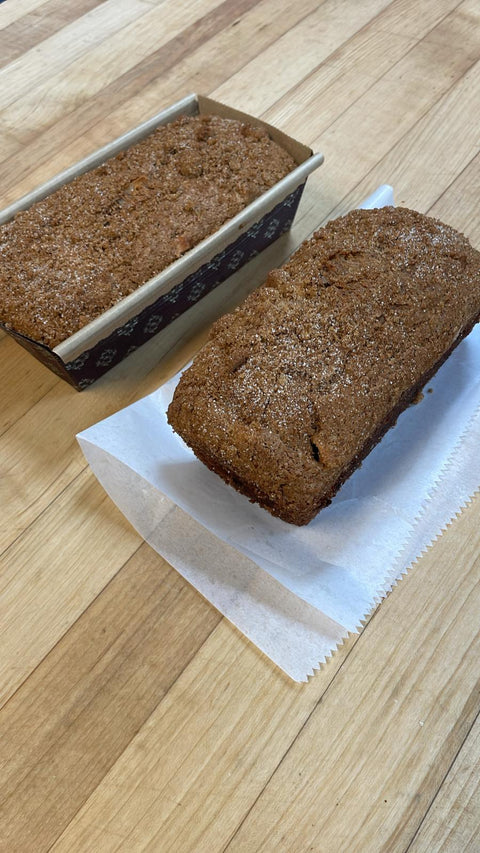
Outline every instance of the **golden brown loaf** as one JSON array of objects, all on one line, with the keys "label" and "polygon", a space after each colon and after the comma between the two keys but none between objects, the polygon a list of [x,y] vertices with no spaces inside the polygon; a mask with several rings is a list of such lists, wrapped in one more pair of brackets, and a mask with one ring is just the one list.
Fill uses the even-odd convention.
[{"label": "golden brown loaf", "polygon": [[93,170],[79,177],[0,227],[0,320],[15,330],[53,347],[140,286],[214,231],[294,168],[296,164],[291,156],[270,139],[266,131],[248,124],[215,116],[184,117],[159,128],[144,140]]},{"label": "golden brown loaf", "polygon": [[304,243],[281,269],[271,271],[265,283],[238,308],[215,324],[208,341],[181,379],[168,412],[169,422],[209,468],[238,490],[284,520],[298,525],[308,523],[332,498],[336,491],[408,404],[480,316],[480,255],[462,235],[440,222],[408,209],[385,208],[371,211],[355,211],[327,225]]}]

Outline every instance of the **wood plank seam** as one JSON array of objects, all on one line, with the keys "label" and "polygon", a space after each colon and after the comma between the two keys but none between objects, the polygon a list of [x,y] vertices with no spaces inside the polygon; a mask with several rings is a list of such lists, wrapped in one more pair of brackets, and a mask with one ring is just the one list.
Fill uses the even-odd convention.
[{"label": "wood plank seam", "polygon": [[[142,88],[147,84],[142,78],[142,69],[150,67],[155,70],[163,54],[169,57],[169,66],[173,63],[169,55],[173,45],[175,55],[175,45],[178,44],[179,56],[175,56],[173,62],[174,66],[184,55],[188,55],[199,46],[195,42],[200,39],[200,46],[205,39],[197,34],[197,24],[186,29],[188,37],[185,37],[185,32],[171,39],[155,51],[139,61],[133,68],[129,69],[119,76],[113,83],[103,87],[99,96],[105,103],[106,109],[102,113],[102,122],[112,111],[112,104],[114,109],[129,100],[132,96],[130,89],[134,88],[134,93],[138,93],[139,80]],[[225,24],[220,15],[208,13],[200,19],[215,27],[214,36],[217,35],[218,28]],[[253,0],[244,0],[244,5],[247,10],[258,4]],[[99,121],[88,122],[84,132],[90,130],[97,125]],[[231,0],[224,0],[217,9],[228,8]],[[91,98],[87,98],[80,108],[87,109],[91,104]],[[51,125],[48,125],[41,130],[40,136],[47,134]],[[13,154],[8,156],[3,162],[8,166],[8,162],[17,155]],[[156,79],[158,71],[150,73],[151,80]],[[79,109],[75,107],[69,113],[65,112],[63,118]],[[234,10],[238,15],[238,3]],[[211,40],[210,35],[207,41]]]},{"label": "wood plank seam", "polygon": [[[41,511],[34,517],[4,549],[0,551],[0,558],[5,557],[23,535],[33,526],[51,509],[52,505],[60,499],[65,493],[84,473],[89,465],[85,464],[61,490],[53,499],[49,504],[45,505]],[[29,506],[33,505],[50,486],[49,486],[36,496],[33,502]],[[69,468],[68,463],[60,472],[58,478]],[[105,498],[109,497],[105,492]]]},{"label": "wood plank seam", "polygon": [[[13,700],[33,673],[37,671],[48,657],[62,642],[68,633],[72,631],[78,622],[82,617],[95,603],[109,586],[113,583],[118,574],[122,571],[127,562],[135,556],[145,543],[142,541],[135,550],[122,565],[119,569],[96,594],[89,603],[88,606],[74,622],[66,628],[65,632],[58,638],[48,651],[35,665],[30,671],[24,680],[19,683],[3,704],[0,705],[0,710],[7,707],[9,703]],[[47,512],[48,507],[43,511]],[[65,488],[69,488],[70,485]]]},{"label": "wood plank seam", "polygon": [[[389,69],[384,72],[384,74],[372,81],[371,86],[348,106],[336,116],[335,120],[324,128],[323,132],[333,126],[337,120],[343,116],[350,108],[362,98],[365,93],[369,91],[394,68],[403,62],[406,56],[415,51],[430,34],[440,25],[436,24],[428,33],[407,49],[404,55],[395,61]],[[425,113],[419,117],[416,117],[417,124],[428,112],[436,107],[448,94],[469,71],[476,65],[478,60],[474,59],[468,67],[458,79],[454,80],[450,87],[442,92],[437,99],[431,103]],[[407,129],[404,134],[396,141],[395,145],[399,144],[409,131]],[[442,21],[449,16],[447,14]],[[462,5],[462,1],[457,5]]]},{"label": "wood plank seam", "polygon": [[[108,693],[109,682],[118,680],[118,670],[123,668],[130,657],[138,658],[135,653],[138,648],[143,648],[144,637],[140,629],[144,621],[140,621],[134,635],[136,643],[129,642],[127,658],[122,657],[122,662],[111,667],[112,671],[107,679],[103,679],[99,688],[92,691],[89,701],[85,704],[73,705],[72,711],[67,714],[67,725],[62,728],[61,741],[68,739],[70,730],[74,733],[78,729],[77,718],[83,715],[88,716],[89,708],[96,703],[99,695],[103,693]],[[72,624],[66,633],[50,651],[46,657],[47,658],[51,655],[55,658],[58,648],[68,636],[77,633],[77,622],[88,620],[91,613],[95,611],[100,598],[110,586],[118,582],[118,572],[88,605],[76,622]],[[177,595],[182,597],[184,590],[188,589],[188,596],[192,597],[197,595],[196,591],[188,584],[178,577],[173,569],[168,568],[168,573],[176,576],[176,584],[178,588]],[[110,764],[103,768],[103,775],[106,775],[132,740],[136,737],[138,731],[134,730],[131,734],[130,738],[122,743],[121,752],[112,756]],[[201,643],[196,645],[190,656],[196,655],[217,627],[222,618],[220,614],[217,614],[217,621],[205,635]],[[49,741],[43,751],[37,751],[35,765],[49,764],[43,760],[55,748]],[[27,765],[24,774],[17,777],[14,790],[8,794],[9,800],[13,797],[16,791],[22,787],[30,772]],[[154,704],[147,715],[142,718],[142,726],[148,723],[149,719],[168,692],[166,690]],[[118,638],[115,634],[108,644],[101,649],[101,660],[108,656],[108,649],[116,645]],[[172,688],[182,673],[183,669],[169,682],[168,691]],[[149,548],[143,541],[137,550],[130,556],[129,561],[134,560],[135,556],[141,548]],[[91,796],[97,785],[85,792],[85,801]],[[58,836],[50,843],[54,844],[66,829],[65,824],[61,829]],[[76,812],[70,815],[69,823],[75,819]],[[98,666],[98,661],[93,661],[93,670]],[[83,808],[84,802],[79,803],[78,812]],[[5,707],[14,699],[12,695]],[[143,610],[139,604],[138,611]],[[41,667],[42,661],[35,669]],[[86,675],[82,673],[82,680]],[[152,610],[156,608],[153,604]],[[207,601],[204,606],[208,606]],[[34,669],[29,677],[34,673]]]},{"label": "wood plank seam", "polygon": [[[48,33],[48,37],[59,32],[70,23],[78,18],[79,3],[74,6],[69,5],[66,7],[67,17],[59,20],[58,25],[52,28],[51,23],[52,12],[48,11],[40,16],[37,10],[31,11],[1,29],[2,38],[12,42],[14,46],[5,60],[0,60],[0,67],[5,67],[44,39],[38,37],[38,32],[43,26]],[[104,0],[82,0],[82,14],[86,14],[90,10],[100,4]],[[58,0],[49,0],[44,6],[58,6]]]},{"label": "wood plank seam", "polygon": [[326,663],[321,665],[321,669],[328,667],[329,661],[338,653],[348,640],[352,643],[346,655],[326,686],[324,691],[314,704],[307,716],[306,716],[288,747],[272,771],[269,777],[262,788],[252,802],[226,844],[222,849],[221,853],[227,853],[229,847],[241,830],[243,826],[261,798],[271,782],[293,748],[305,728],[324,700],[329,691],[333,688],[334,683],[345,665],[360,639],[377,614],[381,605],[381,601],[373,610],[371,615],[367,616],[365,623],[361,631],[356,635],[349,633],[343,644],[333,651],[329,659]]},{"label": "wood plank seam", "polygon": [[464,165],[460,171],[453,177],[448,185],[446,185],[435,201],[427,208],[425,212],[429,213],[435,205],[439,203],[446,194],[452,187],[464,174],[480,156],[480,152],[473,154],[472,158],[466,163]]},{"label": "wood plank seam", "polygon": [[[347,655],[304,721],[269,777],[264,786],[259,792],[226,844],[222,849],[222,853],[226,853],[241,830],[243,825],[256,807],[259,801],[298,740],[304,729],[334,686],[338,675],[342,671],[359,640],[365,635],[380,611],[383,601],[394,593],[395,589],[405,581],[411,573],[417,569],[417,562],[424,556],[433,550],[436,542],[455,522],[455,516],[446,524],[444,529],[437,536],[408,568],[402,576],[387,593],[379,604],[374,609],[366,624],[356,638]],[[466,731],[453,756],[433,799],[427,809],[405,851],[407,853],[422,825],[439,792],[467,738],[480,716],[479,711]]]},{"label": "wood plank seam", "polygon": [[[441,20],[436,22],[433,26],[409,47],[407,47],[404,54],[400,57],[382,74],[378,77],[372,80],[371,85],[364,90],[358,97],[353,100],[341,111],[336,115],[334,121],[326,125],[323,132],[330,127],[382,79],[386,75],[390,73],[393,68],[403,61],[408,54],[417,49],[420,44],[439,26],[464,3],[464,0],[458,0],[457,4],[443,16]],[[267,114],[274,110],[276,105],[287,96],[291,99],[294,98],[295,93],[308,79],[313,78],[325,62],[323,59],[311,72],[299,81],[286,93],[285,93],[268,107]],[[345,44],[353,37],[350,37],[346,42],[341,44],[329,55],[328,60],[330,61],[341,54]],[[367,31],[370,26],[370,22],[360,27],[355,36],[363,31]],[[385,13],[386,9],[382,9],[377,14],[373,20],[380,20]],[[392,0],[389,6],[394,4],[396,0]],[[325,92],[328,92],[328,85]]]},{"label": "wood plank seam", "polygon": [[[119,96],[121,102],[128,98],[128,87],[124,84],[128,81],[133,83],[138,82],[139,73],[142,68],[156,67],[163,54],[168,57],[171,64],[170,53],[174,47],[175,58],[172,64],[176,64],[180,59],[195,48],[197,42],[203,43],[205,37],[202,28],[211,29],[215,35],[225,24],[222,14],[223,10],[230,10],[232,6],[232,0],[223,0],[215,8],[207,12],[193,22],[180,32],[175,34],[154,51],[140,58],[137,63],[123,72],[112,82],[103,87],[101,91],[103,97],[108,99],[114,90]],[[240,6],[248,11],[255,4],[257,0],[240,0]],[[134,24],[143,17],[153,12],[156,5],[146,7],[144,14],[134,19]],[[112,36],[118,35],[123,29],[132,27],[132,22],[126,22],[122,28],[114,32]],[[61,73],[68,69],[70,65],[82,58],[81,55],[62,67]],[[78,104],[73,104],[70,112],[75,112],[78,108]],[[237,2],[231,12],[238,11],[239,6]],[[48,131],[49,126],[42,127],[42,132]],[[63,118],[70,113],[66,111],[61,114]],[[91,50],[92,46],[88,45],[85,50]],[[103,119],[109,113],[102,113]]]},{"label": "wood plank seam", "polygon": [[[60,378],[54,382],[52,386],[46,390],[43,394],[34,401],[31,406],[24,410],[22,417],[28,413],[38,403],[42,400],[61,382]],[[7,425],[4,429],[0,429],[0,438],[4,436],[9,430],[15,428],[17,422]],[[0,557],[2,553],[0,550]]]},{"label": "wood plank seam", "polygon": [[480,717],[480,711],[479,711],[470,726],[458,748],[436,791],[420,821],[413,836],[405,849],[405,853],[407,853],[412,847],[421,831],[421,830],[434,806],[437,799],[442,790],[443,787],[467,739]]},{"label": "wood plank seam", "polygon": [[[341,209],[344,202],[354,191],[358,187],[365,182],[366,178],[378,169],[379,163],[384,160],[403,142],[408,138],[411,133],[411,127],[408,127],[395,141],[392,145],[382,156],[380,161],[372,165],[367,171],[363,172],[361,177],[356,184],[352,184],[348,192],[339,200],[335,206],[334,211]],[[479,60],[473,60],[462,76],[456,80],[432,102],[422,115],[415,119],[416,126],[431,113],[435,111],[442,103],[454,90],[462,79],[474,68],[479,64]],[[477,155],[476,151],[470,160],[466,163],[464,168],[467,168],[473,162]],[[437,203],[439,196],[433,201],[428,209]],[[456,174],[452,180],[452,184],[458,177]],[[329,127],[333,126],[335,122],[334,120]],[[334,216],[339,215],[334,212]]]}]

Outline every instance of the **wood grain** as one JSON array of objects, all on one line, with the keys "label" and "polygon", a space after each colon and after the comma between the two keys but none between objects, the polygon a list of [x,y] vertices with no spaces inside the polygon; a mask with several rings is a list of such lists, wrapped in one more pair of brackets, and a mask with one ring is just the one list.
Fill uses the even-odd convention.
[{"label": "wood grain", "polygon": [[[119,574],[105,587],[104,594],[92,599],[78,620],[18,691],[5,708],[3,719],[6,764],[2,782],[6,797],[2,818],[7,828],[3,838],[8,850],[41,849],[62,831],[83,803],[87,793],[95,788],[116,758],[134,737],[219,621],[220,616],[159,557],[145,545],[138,548]],[[22,824],[18,826],[18,812],[22,814]]]},{"label": "wood grain", "polygon": [[[368,627],[371,637],[381,637],[381,652],[373,669],[368,663],[365,644],[357,643],[345,669],[341,670],[324,700],[305,726],[275,775],[227,849],[232,851],[261,850],[406,850],[415,831],[478,714],[479,685],[477,664],[480,638],[478,622],[478,584],[480,565],[478,550],[467,537],[461,554],[450,530],[422,560],[420,571],[413,570],[381,607]],[[466,511],[457,524],[467,530],[474,522],[474,514]],[[314,732],[320,732],[319,722],[326,736],[316,742],[314,753],[311,748]],[[415,786],[416,797],[406,796],[406,784]],[[417,584],[423,586],[424,596],[419,596]],[[448,602],[442,593],[448,584]]]},{"label": "wood grain", "polygon": [[213,319],[236,304],[321,223],[355,205],[379,183],[393,184],[397,202],[434,214],[462,230],[480,247],[479,193],[480,13],[477,0],[322,0],[180,0],[78,0],[8,0],[0,5],[0,206],[5,205],[102,144],[190,91],[199,91],[263,117],[325,154],[325,165],[309,179],[292,231],[87,391],[78,395],[3,334],[0,338],[0,853],[119,853],[225,853],[314,851],[318,853],[475,853],[480,848],[479,725],[480,497],[463,510],[373,613],[360,634],[352,635],[306,685],[292,683],[139,538],[94,479],[76,443],[75,433],[157,388],[189,359],[204,340]]},{"label": "wood grain", "polygon": [[453,853],[460,850],[475,850],[480,847],[480,803],[478,787],[478,780],[480,772],[480,722],[478,716],[448,772],[445,781],[427,813],[409,848],[410,853],[419,853],[434,850],[444,853]]}]

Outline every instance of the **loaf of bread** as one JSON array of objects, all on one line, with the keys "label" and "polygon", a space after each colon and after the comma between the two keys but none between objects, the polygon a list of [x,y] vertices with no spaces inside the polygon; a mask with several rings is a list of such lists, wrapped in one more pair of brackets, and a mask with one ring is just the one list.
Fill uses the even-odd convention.
[{"label": "loaf of bread", "polygon": [[0,321],[17,331],[53,348],[162,270],[189,249],[209,235],[297,166],[293,158],[270,138],[266,130],[246,123],[211,115],[180,118],[156,130],[145,139],[91,171],[80,176],[0,227]]},{"label": "loaf of bread", "polygon": [[169,422],[202,461],[237,490],[287,522],[303,526],[325,507],[349,476],[480,317],[480,253],[474,250],[465,237],[438,221],[411,210],[391,208],[355,211],[328,224],[299,248],[282,268],[271,271],[265,283],[231,314],[214,324],[208,341],[181,378],[168,411]]}]

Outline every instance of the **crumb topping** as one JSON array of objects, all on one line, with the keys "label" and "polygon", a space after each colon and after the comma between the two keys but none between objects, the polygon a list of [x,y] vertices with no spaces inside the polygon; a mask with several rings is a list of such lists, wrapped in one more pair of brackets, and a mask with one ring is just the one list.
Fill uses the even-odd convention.
[{"label": "crumb topping", "polygon": [[307,240],[281,269],[271,271],[265,283],[235,311],[215,324],[209,340],[182,379],[169,412],[172,424],[201,456],[208,457],[236,486],[276,506],[295,505],[297,513],[307,511],[333,488],[348,464],[354,459],[402,398],[454,343],[466,323],[480,311],[480,256],[462,235],[436,220],[403,208],[385,208],[373,211],[355,211],[327,225]]},{"label": "crumb topping", "polygon": [[150,136],[91,171],[82,175],[0,227],[0,320],[20,332],[53,347],[154,276],[236,214],[295,167],[294,159],[270,139],[263,129],[219,116],[184,117],[158,128]]}]

